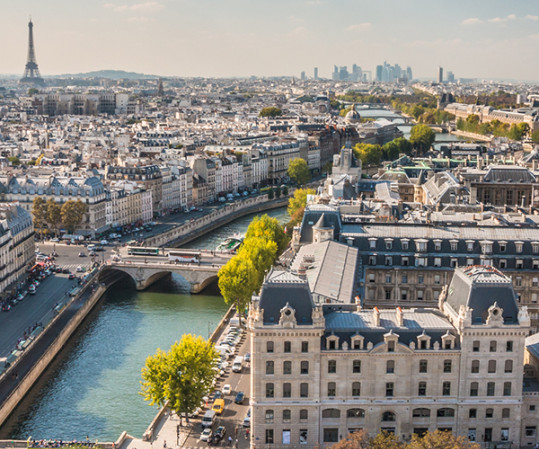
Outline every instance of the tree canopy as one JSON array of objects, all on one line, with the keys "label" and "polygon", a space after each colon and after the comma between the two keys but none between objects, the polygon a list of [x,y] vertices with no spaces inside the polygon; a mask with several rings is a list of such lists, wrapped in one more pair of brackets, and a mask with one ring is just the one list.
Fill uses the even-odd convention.
[{"label": "tree canopy", "polygon": [[62,222],[67,229],[72,232],[81,224],[84,216],[87,210],[86,204],[80,201],[69,200],[62,205],[61,210],[61,214]]},{"label": "tree canopy", "polygon": [[311,180],[311,174],[308,167],[307,163],[304,159],[300,158],[295,158],[289,161],[288,174],[298,185],[303,185],[307,183]]},{"label": "tree canopy", "polygon": [[270,241],[274,241],[277,245],[278,251],[277,255],[279,255],[286,247],[288,243],[288,239],[284,233],[283,229],[277,219],[271,217],[266,214],[255,217],[251,222],[247,230],[245,237],[246,240],[251,237],[261,237]]},{"label": "tree canopy", "polygon": [[235,304],[238,314],[245,309],[249,303],[252,295],[256,291],[258,275],[256,272],[253,264],[243,256],[237,254],[221,267],[218,273],[218,285],[222,296],[227,304]]},{"label": "tree canopy", "polygon": [[412,127],[411,132],[410,141],[413,147],[423,154],[427,152],[430,148],[432,144],[435,140],[435,132],[427,125],[419,124]]},{"label": "tree canopy", "polygon": [[217,362],[218,355],[211,342],[204,340],[201,336],[196,337],[190,334],[184,334],[180,342],[175,342],[167,353],[158,348],[157,353],[148,357],[142,370],[141,395],[152,405],[156,404],[162,406],[167,402],[170,409],[179,415],[192,413],[199,407],[204,396],[208,394],[212,386],[212,382],[215,376],[214,368]]},{"label": "tree canopy", "polygon": [[411,441],[407,442],[402,442],[393,433],[382,432],[371,438],[366,431],[362,430],[351,434],[331,446],[330,449],[479,449],[479,445],[470,441],[466,438],[462,436],[458,437],[449,432],[437,430],[433,432],[428,432],[422,436],[414,434]]},{"label": "tree canopy", "polygon": [[276,107],[266,107],[262,109],[261,110],[259,114],[260,117],[275,117],[280,116],[282,115],[282,111],[280,108]]},{"label": "tree canopy", "polygon": [[364,166],[375,165],[379,165],[382,159],[383,153],[381,145],[373,144],[357,143],[353,148],[354,153],[357,158],[361,160]]},{"label": "tree canopy", "polygon": [[47,209],[45,200],[38,196],[33,199],[32,213],[34,218],[34,227],[37,229],[41,229],[46,220],[46,215]]},{"label": "tree canopy", "polygon": [[59,225],[62,221],[61,206],[56,203],[53,199],[48,199],[46,205],[46,219],[49,224],[51,229],[57,231]]}]

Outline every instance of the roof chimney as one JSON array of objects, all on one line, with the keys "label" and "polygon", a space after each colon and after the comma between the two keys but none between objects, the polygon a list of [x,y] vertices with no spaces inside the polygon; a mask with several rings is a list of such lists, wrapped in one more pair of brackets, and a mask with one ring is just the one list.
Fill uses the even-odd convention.
[{"label": "roof chimney", "polygon": [[380,312],[378,308],[378,307],[375,306],[373,310],[374,326],[379,327],[380,327]]},{"label": "roof chimney", "polygon": [[360,312],[362,308],[361,305],[361,301],[359,296],[355,296],[356,311],[359,312]]},{"label": "roof chimney", "polygon": [[396,310],[397,326],[400,327],[404,327],[404,324],[403,313],[402,309],[399,305]]}]

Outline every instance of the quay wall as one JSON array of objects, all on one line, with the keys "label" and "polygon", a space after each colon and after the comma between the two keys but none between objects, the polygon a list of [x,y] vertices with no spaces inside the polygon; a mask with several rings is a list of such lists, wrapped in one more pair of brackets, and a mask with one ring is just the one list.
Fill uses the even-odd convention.
[{"label": "quay wall", "polygon": [[[176,247],[189,242],[205,234],[246,215],[282,207],[287,206],[289,197],[284,195],[281,198],[268,201],[267,195],[262,195],[251,198],[224,206],[220,209],[216,209],[209,214],[194,220],[175,227],[158,235],[144,239],[147,246],[156,247],[161,246]],[[290,189],[290,194],[293,194],[293,189]]]},{"label": "quay wall", "polygon": [[[24,369],[24,364],[31,363],[31,367],[9,395],[0,406],[0,428],[17,406],[54,359],[80,325],[89,312],[93,309],[106,290],[106,286],[100,284],[95,291],[89,295],[88,299],[81,304],[77,304],[88,291],[86,289],[82,291],[62,310],[58,314],[47,327],[25,351],[10,368],[0,380],[0,384],[12,381],[11,373],[20,372],[19,368]],[[13,440],[0,441],[0,447],[11,447]],[[89,282],[86,288],[90,288]],[[52,342],[46,341],[52,338]],[[39,351],[43,351],[40,356]]]}]

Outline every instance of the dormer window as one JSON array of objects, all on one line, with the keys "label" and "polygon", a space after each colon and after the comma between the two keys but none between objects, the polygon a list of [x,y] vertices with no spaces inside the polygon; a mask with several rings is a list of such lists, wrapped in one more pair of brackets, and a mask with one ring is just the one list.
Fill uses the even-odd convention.
[{"label": "dormer window", "polygon": [[500,241],[498,242],[499,248],[500,253],[505,253],[507,248],[507,242],[505,241]]},{"label": "dormer window", "polygon": [[466,247],[468,252],[469,252],[473,251],[474,247],[474,241],[472,240],[467,240],[466,243]]},{"label": "dormer window", "polygon": [[409,240],[407,239],[402,239],[401,242],[402,250],[408,250],[409,248]]},{"label": "dormer window", "polygon": [[520,242],[515,242],[515,245],[516,253],[522,253],[523,249],[523,244],[525,243],[518,241]]},{"label": "dormer window", "polygon": [[416,245],[416,250],[419,252],[426,252],[427,250],[427,245],[428,241],[424,239],[420,239],[415,241]]},{"label": "dormer window", "polygon": [[532,247],[532,251],[534,254],[538,254],[539,252],[539,242],[533,242],[531,243]]},{"label": "dormer window", "polygon": [[442,336],[442,345],[443,349],[449,350],[454,349],[455,345],[455,336],[451,334],[447,333],[446,334]]},{"label": "dormer window", "polygon": [[384,337],[384,342],[386,343],[387,347],[387,352],[395,352],[395,351],[399,336],[391,331],[390,332],[385,334]]},{"label": "dormer window", "polygon": [[423,332],[424,333],[417,337],[418,341],[418,349],[422,350],[426,350],[430,349],[430,343],[431,337],[427,335]]},{"label": "dormer window", "polygon": [[372,249],[376,249],[376,243],[377,239],[375,238],[370,238],[369,241],[369,248]]},{"label": "dormer window", "polygon": [[492,252],[493,241],[482,241],[480,242],[481,246],[481,250],[483,254],[491,254]]},{"label": "dormer window", "polygon": [[351,345],[352,349],[357,350],[361,350],[363,349],[364,341],[364,337],[360,335],[353,335],[351,339]]},{"label": "dormer window", "polygon": [[335,350],[338,349],[338,344],[339,340],[337,336],[332,335],[332,336],[327,337],[326,342],[327,349],[331,350]]},{"label": "dormer window", "polygon": [[387,251],[388,250],[392,250],[393,248],[393,239],[385,239],[385,243]]},{"label": "dormer window", "polygon": [[441,251],[442,247],[442,240],[434,240],[435,251]]},{"label": "dormer window", "polygon": [[454,252],[458,250],[458,240],[450,240],[450,244],[451,250],[452,251]]}]

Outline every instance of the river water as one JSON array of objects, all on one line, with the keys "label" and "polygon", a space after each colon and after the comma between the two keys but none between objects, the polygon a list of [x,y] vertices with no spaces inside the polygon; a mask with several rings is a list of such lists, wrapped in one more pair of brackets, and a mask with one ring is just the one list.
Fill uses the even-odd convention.
[{"label": "river water", "polygon": [[[123,430],[139,438],[156,414],[158,408],[149,406],[140,395],[140,372],[146,358],[159,348],[166,350],[185,333],[193,333],[207,338],[219,322],[227,308],[215,285],[198,295],[190,295],[188,285],[181,276],[173,275],[161,280],[142,293],[118,283],[107,292],[101,304],[62,355],[61,360],[54,364],[35,390],[24,402],[20,412],[6,426],[10,437],[18,439],[37,438],[74,439],[83,440],[88,436],[91,441],[115,441]],[[192,242],[188,247],[212,250],[225,238],[235,233],[244,233],[253,215],[240,219]],[[267,213],[283,223],[287,220],[286,210],[282,208]]]}]

